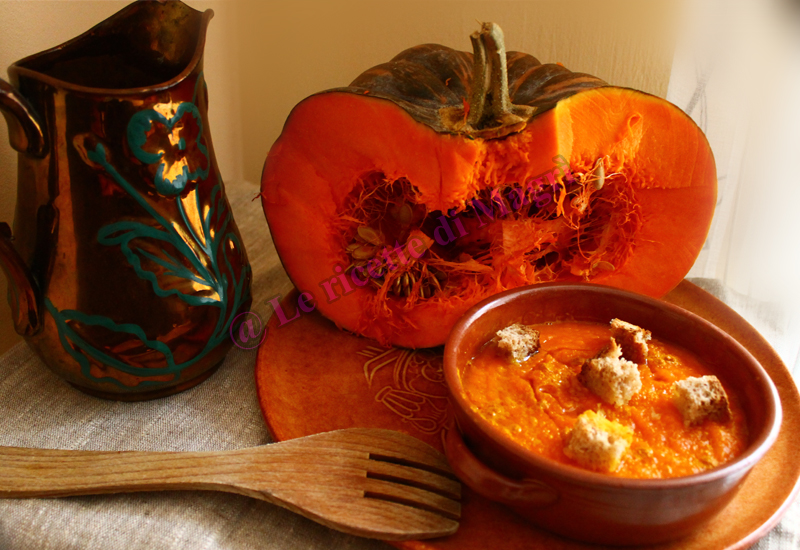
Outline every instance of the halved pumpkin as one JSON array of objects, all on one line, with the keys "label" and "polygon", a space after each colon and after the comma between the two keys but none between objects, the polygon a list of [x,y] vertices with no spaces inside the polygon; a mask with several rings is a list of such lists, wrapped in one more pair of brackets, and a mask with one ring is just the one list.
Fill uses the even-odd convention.
[{"label": "halved pumpkin", "polygon": [[455,321],[466,309],[487,296],[516,286],[547,281],[591,281],[660,297],[681,282],[698,255],[708,232],[716,199],[716,172],[712,153],[703,133],[685,113],[667,101],[635,90],[608,86],[602,80],[515,52],[505,53],[500,28],[490,22],[473,35],[473,55],[437,45],[416,46],[359,76],[350,87],[326,91],[303,100],[293,110],[267,158],[262,177],[262,202],[277,250],[296,288],[313,295],[313,305],[339,326],[385,343],[408,347],[428,347],[442,344]]}]

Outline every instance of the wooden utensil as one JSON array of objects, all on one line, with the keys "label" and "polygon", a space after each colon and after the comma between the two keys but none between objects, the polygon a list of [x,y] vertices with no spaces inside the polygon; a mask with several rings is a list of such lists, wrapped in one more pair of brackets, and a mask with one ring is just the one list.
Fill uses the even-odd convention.
[{"label": "wooden utensil", "polygon": [[329,527],[359,536],[389,540],[404,540],[436,537],[454,533],[458,527],[460,486],[441,453],[412,436],[390,430],[349,428],[257,447],[229,451],[201,452],[83,451],[0,447],[0,498],[55,497],[110,493],[173,490],[214,490],[237,493],[277,504]]}]

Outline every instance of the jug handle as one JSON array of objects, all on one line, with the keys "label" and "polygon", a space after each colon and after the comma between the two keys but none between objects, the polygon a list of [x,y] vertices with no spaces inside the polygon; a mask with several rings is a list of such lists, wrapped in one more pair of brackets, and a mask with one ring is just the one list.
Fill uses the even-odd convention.
[{"label": "jug handle", "polygon": [[[16,331],[23,336],[31,336],[41,329],[36,286],[28,268],[13,245],[11,230],[7,223],[0,223],[0,267],[5,272],[8,282],[8,295]],[[0,108],[8,124],[9,139],[12,147],[19,152],[39,158],[44,157],[46,153],[45,141],[42,125],[31,106],[18,90],[4,80],[0,78]]]},{"label": "jug handle", "polygon": [[40,158],[46,155],[44,134],[42,125],[32,107],[16,88],[4,80],[0,78],[0,109],[5,117],[8,125],[9,139],[11,145],[16,151]]},{"label": "jug handle", "polygon": [[37,297],[37,287],[28,268],[13,245],[11,230],[7,223],[0,223],[0,266],[4,271],[8,281],[8,300],[11,307],[16,332],[23,336],[31,336],[37,333],[41,328],[40,324],[39,307]]}]

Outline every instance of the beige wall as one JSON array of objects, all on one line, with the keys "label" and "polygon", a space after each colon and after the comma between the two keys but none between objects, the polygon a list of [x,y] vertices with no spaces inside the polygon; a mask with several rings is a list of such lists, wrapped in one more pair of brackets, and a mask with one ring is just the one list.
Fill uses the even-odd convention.
[{"label": "beige wall", "polygon": [[[347,85],[363,70],[388,60],[405,48],[428,41],[464,50],[470,50],[469,34],[478,28],[478,21],[497,21],[505,31],[507,48],[531,53],[544,62],[561,62],[572,70],[594,74],[614,84],[641,89],[663,97],[666,93],[673,53],[671,21],[676,12],[674,0],[575,1],[571,0],[346,0],[190,0],[186,3],[198,9],[213,8],[216,14],[209,29],[205,65],[210,101],[210,126],[220,170],[228,184],[243,179],[258,181],[265,156],[292,107],[304,97],[327,88]],[[0,75],[13,61],[65,41],[98,23],[129,2],[112,0],[42,0],[38,1],[0,0]],[[0,130],[0,221],[12,221],[16,190],[16,155],[8,145],[4,130]],[[0,284],[0,354],[18,340],[11,326],[3,279]]]},{"label": "beige wall", "polygon": [[283,1],[241,0],[236,26],[243,54],[240,80],[242,88],[244,172],[247,180],[258,181],[266,152],[279,134],[286,116],[294,105],[312,93],[329,88],[348,85],[361,71],[387,61],[404,49],[422,43],[440,43],[457,49],[471,51],[470,34],[479,28],[478,21],[495,21],[503,28],[508,49],[530,53],[543,62],[560,62],[572,70],[593,74],[617,85],[633,87],[665,97],[673,54],[673,41],[667,21],[672,19],[676,4],[674,0],[623,1],[593,0],[585,2],[570,0],[507,1],[495,0],[448,1],[416,0],[395,1],[379,0],[297,0]]}]

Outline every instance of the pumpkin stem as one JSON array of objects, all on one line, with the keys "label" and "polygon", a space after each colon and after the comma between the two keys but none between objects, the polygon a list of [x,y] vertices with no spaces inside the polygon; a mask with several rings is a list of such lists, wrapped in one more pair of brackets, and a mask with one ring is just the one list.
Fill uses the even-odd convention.
[{"label": "pumpkin stem", "polygon": [[473,89],[471,97],[467,122],[475,134],[485,138],[500,137],[522,130],[535,110],[533,107],[513,104],[509,95],[506,53],[503,32],[497,24],[490,22],[482,24],[481,30],[474,33],[470,36],[473,46]]}]

